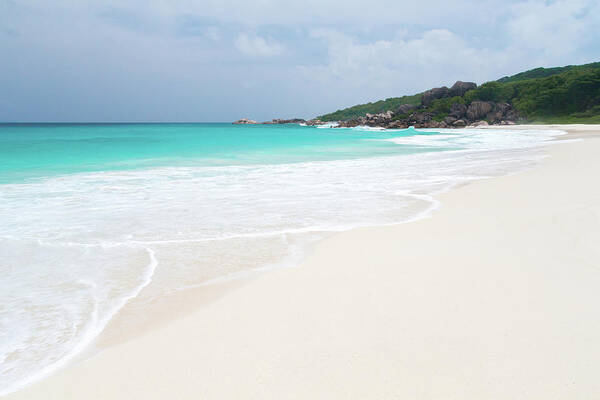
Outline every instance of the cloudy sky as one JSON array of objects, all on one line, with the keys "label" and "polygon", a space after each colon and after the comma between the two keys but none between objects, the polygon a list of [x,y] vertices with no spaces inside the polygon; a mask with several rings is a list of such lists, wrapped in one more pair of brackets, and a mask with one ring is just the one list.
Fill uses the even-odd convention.
[{"label": "cloudy sky", "polygon": [[265,120],[277,117],[310,117],[359,103],[414,93],[434,86],[449,85],[459,79],[483,82],[539,66],[553,66],[600,61],[600,0],[540,0],[522,1],[500,0],[455,0],[451,1],[359,0],[181,0],[177,1],[107,0],[0,0],[0,121],[229,121],[243,117]]}]

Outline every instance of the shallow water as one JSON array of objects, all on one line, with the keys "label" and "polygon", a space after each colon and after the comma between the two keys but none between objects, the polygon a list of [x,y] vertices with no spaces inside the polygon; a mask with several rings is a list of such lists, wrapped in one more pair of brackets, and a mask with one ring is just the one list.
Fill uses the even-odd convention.
[{"label": "shallow water", "polygon": [[156,297],[253,271],[296,262],[307,245],[329,233],[359,226],[397,223],[425,216],[438,205],[434,195],[463,182],[511,173],[535,164],[543,155],[541,148],[560,132],[542,131],[511,132],[462,130],[440,131],[378,131],[365,128],[343,129],[272,125],[238,126],[227,124],[170,124],[60,125],[0,125],[0,370],[0,395],[14,390],[60,367],[92,342],[116,313],[134,297],[141,310]]}]

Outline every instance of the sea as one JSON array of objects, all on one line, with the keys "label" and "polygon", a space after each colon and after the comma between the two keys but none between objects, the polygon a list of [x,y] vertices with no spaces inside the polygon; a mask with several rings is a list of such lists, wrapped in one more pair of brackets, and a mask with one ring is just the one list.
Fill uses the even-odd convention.
[{"label": "sea", "polygon": [[554,142],[561,132],[537,130],[519,131],[467,129],[461,130],[386,130],[363,127],[349,128],[291,125],[234,125],[227,123],[189,124],[0,124],[0,395],[10,393],[61,368],[94,344],[107,325],[128,304],[137,303],[136,313],[151,313],[153,299],[261,273],[270,269],[297,266],[311,245],[333,233],[363,226],[396,224],[430,216],[440,205],[436,195],[464,183],[518,172],[536,165],[545,155],[544,146]]}]

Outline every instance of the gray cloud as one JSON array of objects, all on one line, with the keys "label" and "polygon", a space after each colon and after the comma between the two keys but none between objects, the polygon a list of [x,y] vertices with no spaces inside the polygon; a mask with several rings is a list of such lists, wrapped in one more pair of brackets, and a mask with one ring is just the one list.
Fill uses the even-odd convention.
[{"label": "gray cloud", "polygon": [[32,0],[12,1],[0,0],[0,84],[3,88],[0,120],[43,121],[69,120],[122,121],[216,121],[248,116],[260,119],[297,116],[307,117],[356,103],[407,94],[459,79],[472,79],[481,82],[533,67],[592,62],[600,50],[598,42],[600,7],[595,0],[543,1],[433,1],[417,3],[387,0],[338,2],[309,0],[263,1],[217,0],[166,2],[162,1],[116,0],[82,2],[59,0],[49,3]]},{"label": "gray cloud", "polygon": [[282,45],[272,38],[270,37],[265,38],[253,33],[240,33],[235,40],[235,45],[242,53],[253,56],[274,56],[283,53],[285,49],[283,45]]}]

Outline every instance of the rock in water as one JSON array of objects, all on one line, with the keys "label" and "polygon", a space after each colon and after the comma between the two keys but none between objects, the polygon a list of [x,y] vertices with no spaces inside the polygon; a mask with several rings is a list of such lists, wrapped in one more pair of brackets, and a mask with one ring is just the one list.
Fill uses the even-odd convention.
[{"label": "rock in water", "polygon": [[235,124],[257,124],[258,122],[247,118],[243,118],[234,122],[232,123]]},{"label": "rock in water", "polygon": [[400,121],[391,121],[384,127],[387,129],[404,129],[408,128],[408,125]]},{"label": "rock in water", "polygon": [[291,119],[274,119],[271,121],[263,122],[263,124],[296,124],[305,123],[307,122],[303,119],[298,118],[295,118]]}]

